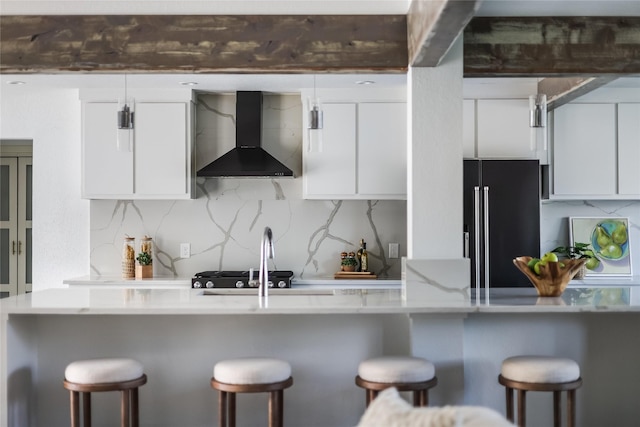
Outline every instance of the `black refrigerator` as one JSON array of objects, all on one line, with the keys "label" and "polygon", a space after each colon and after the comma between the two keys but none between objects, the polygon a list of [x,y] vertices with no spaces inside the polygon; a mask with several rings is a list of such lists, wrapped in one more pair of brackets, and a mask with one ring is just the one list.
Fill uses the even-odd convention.
[{"label": "black refrigerator", "polygon": [[472,289],[491,287],[528,287],[532,286],[527,277],[516,268],[512,261],[517,256],[539,256],[540,248],[540,168],[538,160],[464,160],[464,254],[471,259],[471,279]]}]

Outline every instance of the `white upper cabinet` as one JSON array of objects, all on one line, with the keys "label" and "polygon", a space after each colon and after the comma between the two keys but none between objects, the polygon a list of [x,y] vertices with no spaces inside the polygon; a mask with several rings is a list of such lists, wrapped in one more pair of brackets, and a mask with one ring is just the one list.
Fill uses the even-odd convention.
[{"label": "white upper cabinet", "polygon": [[553,187],[552,198],[607,199],[640,199],[640,121],[640,104],[628,103],[571,103],[560,107],[554,111],[553,166]]},{"label": "white upper cabinet", "polygon": [[195,177],[193,160],[194,120],[194,106],[191,91],[142,93],[134,93],[134,129],[130,143],[117,144],[118,132],[116,118],[118,104],[111,94],[101,91],[82,91],[83,188],[82,193],[84,198],[95,199],[184,199],[193,198],[195,187],[193,182]]},{"label": "white upper cabinet", "polygon": [[531,142],[531,129],[529,125],[529,103],[528,99],[477,99],[477,158],[503,158],[526,159],[536,159],[538,155],[536,149]]},{"label": "white upper cabinet", "polygon": [[[407,163],[406,157],[407,149],[407,115],[404,94],[393,91],[346,91],[325,91],[321,92],[324,117],[324,125],[322,131],[322,143],[318,146],[311,146],[309,138],[309,130],[305,132],[303,148],[303,196],[307,199],[406,199]],[[303,125],[306,131],[308,117],[304,113]],[[307,105],[305,97],[311,94],[302,92],[303,105]]]},{"label": "white upper cabinet", "polygon": [[554,110],[554,130],[553,163],[554,180],[553,195],[568,195],[593,196],[612,195],[616,193],[617,172],[615,131],[616,127],[615,104],[566,104]]},{"label": "white upper cabinet", "polygon": [[635,104],[618,104],[618,148],[619,170],[619,195],[632,195],[640,199],[640,103]]}]

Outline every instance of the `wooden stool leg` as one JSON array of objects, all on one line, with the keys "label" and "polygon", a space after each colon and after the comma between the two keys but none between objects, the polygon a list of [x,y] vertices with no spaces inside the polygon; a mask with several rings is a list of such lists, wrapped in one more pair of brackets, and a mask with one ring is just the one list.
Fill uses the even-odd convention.
[{"label": "wooden stool leg", "polygon": [[554,427],[560,427],[561,425],[560,417],[561,407],[560,409],[561,403],[561,392],[559,391],[554,391],[553,394],[553,419]]},{"label": "wooden stool leg", "polygon": [[129,394],[129,390],[121,390],[121,427],[129,427],[130,416],[129,415],[129,400],[130,402]]},{"label": "wooden stool leg", "polygon": [[366,407],[368,407],[373,399],[375,398],[374,391],[375,390],[367,389],[366,392]]},{"label": "wooden stool leg", "polygon": [[509,421],[513,423],[514,422],[513,399],[513,389],[509,387],[505,387],[506,393],[506,416],[508,420]]},{"label": "wooden stool leg", "polygon": [[228,395],[227,405],[228,409],[228,423],[229,427],[235,427],[236,425],[236,393],[230,392]]},{"label": "wooden stool leg", "polygon": [[81,393],[82,397],[83,413],[83,423],[84,427],[91,427],[91,394],[92,393],[88,392]]},{"label": "wooden stool leg", "polygon": [[74,391],[70,391],[70,407],[71,427],[80,427],[79,423],[80,413],[79,415],[80,410],[79,405],[79,392]]},{"label": "wooden stool leg", "polygon": [[283,390],[274,390],[269,393],[269,404],[268,408],[269,420],[269,427],[283,427]]},{"label": "wooden stool leg", "polygon": [[138,387],[131,390],[131,426],[134,427],[139,427],[139,408],[138,391]]},{"label": "wooden stool leg", "polygon": [[567,404],[568,420],[567,427],[575,427],[575,413],[576,409],[575,400],[575,395],[576,389],[571,389],[573,390],[568,390],[567,395]]},{"label": "wooden stool leg", "polygon": [[518,421],[517,423],[519,427],[526,427],[526,390],[518,390]]},{"label": "wooden stool leg", "polygon": [[227,392],[219,390],[218,411],[218,415],[219,427],[227,427]]},{"label": "wooden stool leg", "polygon": [[428,393],[426,389],[422,390],[415,390],[413,393],[413,403],[414,407],[423,407],[428,406]]}]

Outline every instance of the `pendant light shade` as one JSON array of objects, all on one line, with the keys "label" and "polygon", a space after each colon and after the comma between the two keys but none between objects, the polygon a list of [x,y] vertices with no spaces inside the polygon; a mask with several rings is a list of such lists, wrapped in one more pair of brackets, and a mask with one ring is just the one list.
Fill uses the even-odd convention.
[{"label": "pendant light shade", "polygon": [[316,77],[314,74],[314,83],[313,98],[309,98],[307,101],[308,105],[307,107],[308,111],[308,125],[307,125],[309,136],[309,152],[322,152],[322,140],[323,118],[323,113],[320,100],[317,96],[316,87]]},{"label": "pendant light shade", "polygon": [[530,136],[530,147],[531,151],[547,151],[547,131],[546,127],[547,115],[547,102],[545,94],[537,94],[529,96],[529,114]]},{"label": "pendant light shade", "polygon": [[117,147],[118,151],[132,151],[134,122],[134,100],[128,98],[127,83],[127,75],[125,74],[124,78],[125,82],[124,89],[124,96],[118,100],[117,119]]},{"label": "pendant light shade", "polygon": [[547,108],[546,95],[544,94],[537,94],[529,97],[530,117],[530,127],[538,128],[541,127],[546,127]]}]

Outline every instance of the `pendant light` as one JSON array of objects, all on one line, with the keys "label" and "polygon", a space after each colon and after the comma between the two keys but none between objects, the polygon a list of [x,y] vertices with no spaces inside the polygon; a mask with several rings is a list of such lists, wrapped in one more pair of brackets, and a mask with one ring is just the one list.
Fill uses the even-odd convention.
[{"label": "pendant light", "polygon": [[313,97],[308,99],[308,118],[309,148],[309,152],[322,152],[322,140],[323,118],[323,113],[320,100],[317,96],[316,85],[316,75],[314,75],[313,82],[314,80]]},{"label": "pendant light", "polygon": [[547,150],[547,140],[546,135],[547,131],[546,127],[547,117],[547,102],[545,94],[538,94],[529,96],[529,116],[530,136],[530,147],[531,151],[536,151],[541,146],[543,150]]},{"label": "pendant light", "polygon": [[134,121],[134,100],[128,97],[127,86],[127,76],[125,73],[124,78],[124,97],[118,100],[117,123],[117,147],[119,151],[132,151]]}]

